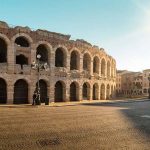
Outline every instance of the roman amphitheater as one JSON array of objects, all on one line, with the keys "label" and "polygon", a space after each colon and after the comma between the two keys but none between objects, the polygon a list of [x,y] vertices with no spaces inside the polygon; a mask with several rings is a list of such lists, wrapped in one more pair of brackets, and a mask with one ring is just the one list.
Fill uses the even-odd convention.
[{"label": "roman amphitheater", "polygon": [[89,43],[83,40],[71,40],[70,35],[65,35],[58,33],[51,32],[44,30],[32,30],[28,27],[22,27],[18,26],[14,27],[9,26],[6,22],[0,22],[0,104],[21,104],[32,103],[32,97],[37,85],[38,77],[38,71],[30,66],[33,62],[37,61],[37,55],[40,54],[41,55],[40,62],[42,63],[47,62],[50,70],[40,69],[39,81],[41,102],[45,102],[46,97],[49,97],[49,102],[66,102],[71,101],[94,100],[112,99],[115,97],[116,77],[116,64],[115,59],[106,53],[104,49],[96,46],[93,46]]}]

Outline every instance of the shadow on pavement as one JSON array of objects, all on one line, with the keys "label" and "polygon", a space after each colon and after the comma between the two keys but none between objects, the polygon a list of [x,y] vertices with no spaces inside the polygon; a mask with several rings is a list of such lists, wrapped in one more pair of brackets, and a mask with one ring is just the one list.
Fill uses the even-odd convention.
[{"label": "shadow on pavement", "polygon": [[121,108],[118,110],[126,117],[127,117],[130,122],[132,122],[136,130],[137,128],[140,134],[145,136],[149,141],[150,137],[150,101],[144,101],[142,102],[126,103],[93,103],[81,104],[84,105],[88,106],[107,107],[117,107]]}]

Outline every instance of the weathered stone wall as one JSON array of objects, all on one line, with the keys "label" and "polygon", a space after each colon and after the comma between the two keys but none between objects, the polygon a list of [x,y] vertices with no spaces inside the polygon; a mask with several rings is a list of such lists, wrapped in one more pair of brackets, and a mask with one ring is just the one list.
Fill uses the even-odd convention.
[{"label": "weathered stone wall", "polygon": [[[116,72],[116,63],[115,59],[110,56],[105,52],[103,48],[98,48],[97,46],[93,46],[89,43],[83,40],[75,40],[77,41],[70,40],[70,35],[65,35],[57,33],[41,30],[32,31],[27,27],[19,27],[10,28],[6,23],[0,22],[0,38],[4,40],[7,45],[7,62],[3,63],[0,63],[0,78],[4,79],[7,85],[7,103],[13,103],[14,91],[14,85],[17,80],[22,79],[26,81],[28,85],[28,99],[29,103],[32,103],[32,96],[34,91],[36,87],[37,77],[37,71],[32,69],[31,68],[31,63],[36,60],[36,54],[38,45],[43,45],[47,48],[48,54],[48,65],[50,66],[50,70],[48,72],[44,70],[40,71],[40,79],[42,79],[46,82],[47,86],[47,94],[50,98],[50,102],[55,102],[55,85],[57,81],[61,81],[64,85],[63,90],[64,101],[70,101],[70,86],[72,82],[75,82],[77,86],[77,98],[79,101],[83,99],[82,87],[85,82],[89,84],[89,99],[92,100],[93,94],[93,85],[96,84],[97,86],[96,92],[97,94],[97,99],[113,99],[115,96],[115,90],[116,82],[115,84]],[[55,67],[55,53],[58,48],[62,49],[65,56],[65,67]],[[71,52],[74,51],[78,54],[78,65],[79,65],[77,70],[70,70]],[[22,69],[19,64],[16,64],[16,54],[22,54],[28,58],[28,65],[24,65]],[[24,37],[28,41],[30,46],[26,48],[27,47],[20,47],[16,45],[15,40],[19,37]],[[90,66],[89,71],[83,70],[83,62],[84,54],[86,54],[90,57],[88,65]],[[93,72],[93,61],[96,56],[98,61],[97,68],[97,72]],[[101,89],[102,85],[104,85],[104,90]],[[101,64],[103,59],[103,65]],[[103,74],[101,73],[103,69]]]}]

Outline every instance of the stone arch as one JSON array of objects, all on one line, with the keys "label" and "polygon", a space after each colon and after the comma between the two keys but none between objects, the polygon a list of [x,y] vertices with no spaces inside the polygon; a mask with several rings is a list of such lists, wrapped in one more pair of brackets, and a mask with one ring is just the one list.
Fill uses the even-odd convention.
[{"label": "stone arch", "polygon": [[108,99],[109,101],[110,97],[110,91],[111,93],[110,89],[110,85],[108,83],[106,90],[106,99]]},{"label": "stone arch", "polygon": [[106,75],[106,62],[104,58],[101,60],[101,75],[104,76]]},{"label": "stone arch", "polygon": [[79,70],[80,64],[80,55],[78,51],[74,50],[71,52],[70,59],[70,70]]},{"label": "stone arch", "polygon": [[48,56],[48,51],[45,45],[41,44],[37,47],[36,52],[36,58],[37,60],[37,55],[40,55],[42,57],[38,60],[40,60],[40,62],[46,63],[44,62],[49,63]]},{"label": "stone arch", "polygon": [[100,58],[99,60],[98,56],[95,56],[93,59],[93,73],[95,73],[99,74],[99,70]]},{"label": "stone arch", "polygon": [[[24,39],[29,42],[29,48],[33,42],[32,38],[27,34],[23,33],[19,33],[15,35],[11,38],[12,43],[15,43],[16,39],[20,37]],[[21,46],[21,45],[20,44],[20,46]]]},{"label": "stone arch", "polygon": [[30,43],[29,43],[28,39],[23,36],[20,36],[15,39],[15,44],[16,44],[21,47],[30,47]]},{"label": "stone arch", "polygon": [[107,76],[110,77],[111,75],[111,68],[110,61],[107,61]]},{"label": "stone arch", "polygon": [[[38,54],[42,55],[41,56],[41,61],[46,62],[49,64],[50,64],[50,59],[52,51],[52,47],[48,42],[44,41],[39,41],[36,45],[36,51],[37,49],[36,54],[37,57],[37,53]],[[37,52],[39,48],[39,53],[38,53]],[[44,53],[43,51],[44,48]]]},{"label": "stone arch", "polygon": [[6,81],[2,78],[0,78],[0,104],[6,104],[7,102],[7,85]]},{"label": "stone arch", "polygon": [[67,52],[66,48],[62,47],[58,47],[57,49],[56,47],[55,54],[55,67],[67,67]]},{"label": "stone arch", "polygon": [[94,83],[96,84],[93,84],[93,100],[98,100],[99,98],[98,97],[99,91],[99,87],[98,83]]},{"label": "stone arch", "polygon": [[113,85],[111,85],[111,98],[113,98],[114,90],[113,89]]},{"label": "stone arch", "polygon": [[28,102],[28,84],[24,79],[20,79],[16,81],[14,85],[14,102],[12,103],[17,104],[27,104]]},{"label": "stone arch", "polygon": [[82,94],[83,100],[90,100],[90,84],[87,82],[85,82],[82,87]]},{"label": "stone arch", "polygon": [[83,70],[90,72],[91,70],[91,57],[89,53],[85,53],[83,56]]},{"label": "stone arch", "polygon": [[7,61],[7,53],[8,53],[7,51],[8,47],[7,49],[8,46],[6,42],[5,38],[4,38],[0,36],[0,63],[6,63]]},{"label": "stone arch", "polygon": [[[40,94],[40,99],[41,103],[45,103],[47,96],[48,98],[47,91],[48,91],[47,88],[47,82],[45,80],[41,79],[39,80]],[[36,86],[37,88],[37,84],[36,82]],[[36,90],[37,90],[37,89],[36,88]]]},{"label": "stone arch", "polygon": [[66,87],[65,83],[62,81],[57,81],[55,85],[55,102],[61,102],[65,101],[65,97]]},{"label": "stone arch", "polygon": [[102,83],[101,86],[101,90],[100,95],[101,95],[100,99],[103,100],[105,100],[105,91],[106,93],[105,88],[105,84]]},{"label": "stone arch", "polygon": [[74,81],[74,83],[73,81],[70,85],[70,101],[78,101],[79,99],[79,84],[78,83]]}]

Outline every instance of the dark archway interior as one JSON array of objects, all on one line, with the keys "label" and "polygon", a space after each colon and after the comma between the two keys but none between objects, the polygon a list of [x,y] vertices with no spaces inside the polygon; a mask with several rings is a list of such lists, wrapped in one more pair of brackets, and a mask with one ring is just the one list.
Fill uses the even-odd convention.
[{"label": "dark archway interior", "polygon": [[70,66],[70,70],[78,70],[78,65],[76,64],[78,64],[77,60],[78,62],[77,57],[78,57],[76,52],[74,50],[71,54]]},{"label": "dark archway interior", "polygon": [[29,47],[30,46],[28,41],[23,37],[21,36],[22,37],[17,37],[15,41],[16,44],[21,47]]},{"label": "dark archway interior", "polygon": [[22,79],[21,79],[17,81],[14,86],[14,104],[27,104],[28,102],[28,85],[26,81]]},{"label": "dark archway interior", "polygon": [[5,80],[0,78],[0,104],[5,104],[7,100],[7,86]]},{"label": "dark archway interior", "polygon": [[101,88],[101,99],[104,100],[105,98],[105,87],[102,83]]},{"label": "dark archway interior", "polygon": [[85,54],[83,60],[83,70],[90,71],[90,56],[87,54]]},{"label": "dark archway interior", "polygon": [[93,88],[93,100],[94,100],[98,99],[96,97],[96,85],[94,83]]},{"label": "dark archway interior", "polygon": [[[41,103],[45,103],[47,96],[48,98],[47,91],[47,84],[44,80],[40,80],[39,82],[40,90],[40,99]],[[37,82],[36,85],[37,87]]]},{"label": "dark archway interior", "polygon": [[71,83],[70,88],[70,101],[77,101],[77,88],[75,83],[73,83],[75,82]]},{"label": "dark archway interior", "polygon": [[6,42],[2,39],[0,39],[0,63],[7,62],[7,46]]},{"label": "dark archway interior", "polygon": [[65,62],[64,58],[65,59],[63,50],[60,48],[58,48],[55,53],[55,66],[58,67],[65,67],[65,63],[63,62]]},{"label": "dark archway interior", "polygon": [[88,88],[86,83],[83,84],[83,90],[82,88],[83,92],[82,90],[83,94],[83,99],[86,99],[87,101],[88,97]]},{"label": "dark archway interior", "polygon": [[99,73],[99,62],[97,57],[95,57],[93,61],[93,73]]},{"label": "dark archway interior", "polygon": [[105,75],[105,60],[103,59],[101,63],[101,74],[104,75]]},{"label": "dark archway interior", "polygon": [[55,102],[63,102],[63,86],[61,82],[59,80],[55,85]]},{"label": "dark archway interior", "polygon": [[28,58],[21,54],[21,55],[16,56],[16,64],[20,64],[21,66],[22,69],[23,67],[23,65],[26,64],[27,66],[28,62]]},{"label": "dark archway interior", "polygon": [[[47,62],[48,64],[48,51],[45,45],[39,45],[37,48],[36,56],[39,54],[41,55],[40,61],[44,63]],[[36,59],[37,59],[38,58],[36,58]]]}]

